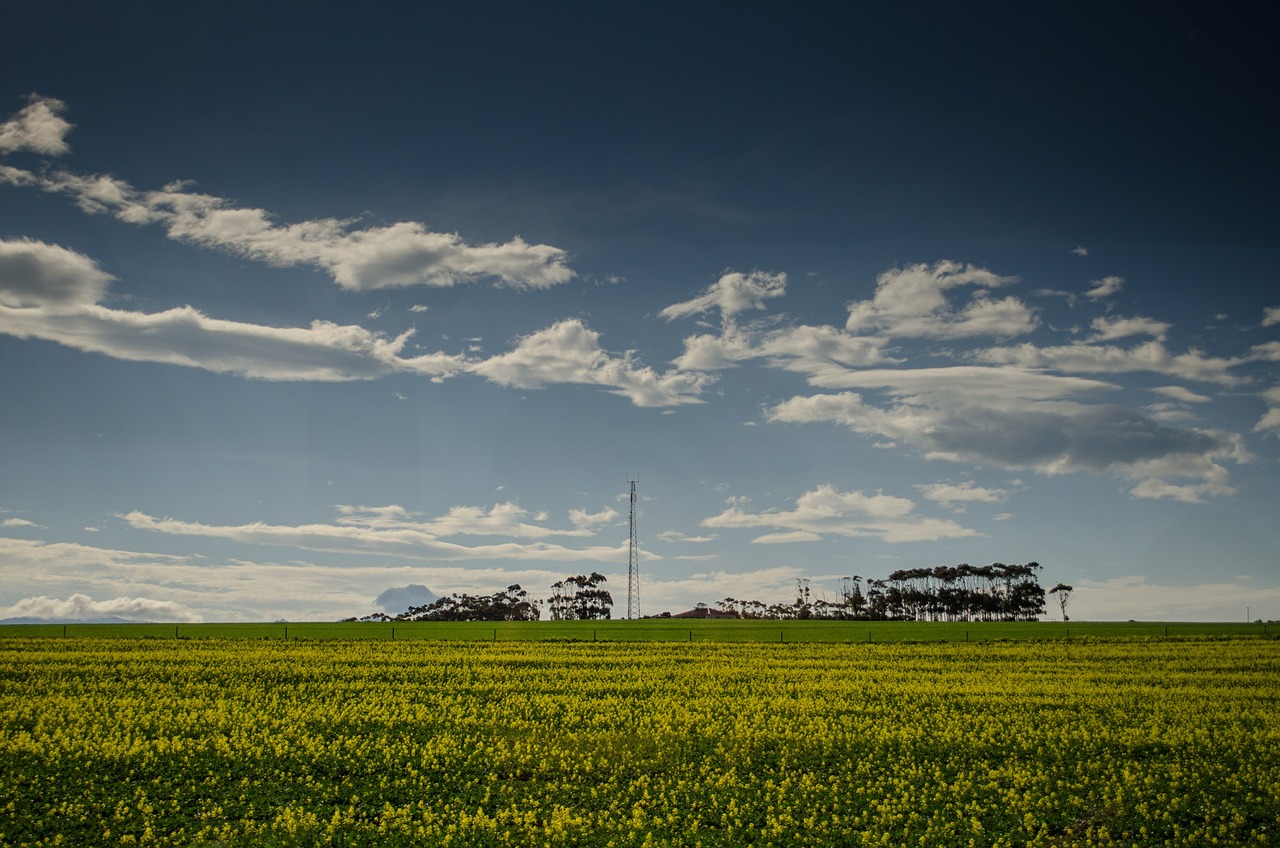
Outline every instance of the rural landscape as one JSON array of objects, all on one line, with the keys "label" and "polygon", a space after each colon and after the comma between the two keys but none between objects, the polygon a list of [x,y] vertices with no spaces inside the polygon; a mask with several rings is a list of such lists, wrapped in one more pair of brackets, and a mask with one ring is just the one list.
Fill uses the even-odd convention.
[{"label": "rural landscape", "polygon": [[584,2],[353,3],[0,0],[0,848],[1280,848],[1280,168],[1269,124],[1280,82],[1276,29],[1263,4]]}]

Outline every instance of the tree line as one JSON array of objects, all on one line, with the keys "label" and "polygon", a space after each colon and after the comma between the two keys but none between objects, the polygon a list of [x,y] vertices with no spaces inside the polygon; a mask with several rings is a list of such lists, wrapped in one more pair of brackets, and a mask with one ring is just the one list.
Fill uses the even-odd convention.
[{"label": "tree line", "polygon": [[[1044,614],[1047,594],[1037,581],[1041,565],[1033,561],[1025,564],[961,565],[900,569],[883,578],[863,578],[857,574],[841,579],[837,598],[815,597],[808,578],[797,579],[795,601],[771,603],[727,597],[715,604],[720,615],[746,619],[908,620],[913,621],[1034,621]],[[608,579],[595,571],[588,575],[575,575],[553,583],[551,596],[546,602],[534,599],[517,583],[491,595],[453,594],[393,616],[380,613],[349,621],[539,621],[545,604],[551,620],[610,620],[613,597],[603,585]],[[1072,587],[1061,582],[1049,590],[1065,621]],[[708,604],[698,604],[696,610],[711,610]]]},{"label": "tree line", "polygon": [[[814,597],[807,578],[797,579],[796,599],[790,603],[767,604],[754,600],[741,600],[728,597],[715,604],[720,611],[741,618],[792,619],[948,621],[1034,621],[1044,614],[1046,595],[1038,580],[1039,563],[1031,562],[1023,565],[997,563],[987,566],[961,565],[900,569],[883,578],[866,579],[856,575],[841,579],[838,598]],[[1057,593],[1064,617],[1071,587],[1059,583],[1051,592]]]},{"label": "tree line", "polygon": [[[536,621],[541,619],[543,602],[532,598],[519,584],[513,584],[493,595],[477,595],[454,593],[426,605],[412,606],[405,612],[395,615],[376,613],[361,619],[350,618],[345,621],[484,621],[501,622]],[[590,575],[574,575],[552,584],[552,594],[546,603],[552,620],[577,620],[610,619],[613,596],[601,586],[608,578],[594,571]]]}]

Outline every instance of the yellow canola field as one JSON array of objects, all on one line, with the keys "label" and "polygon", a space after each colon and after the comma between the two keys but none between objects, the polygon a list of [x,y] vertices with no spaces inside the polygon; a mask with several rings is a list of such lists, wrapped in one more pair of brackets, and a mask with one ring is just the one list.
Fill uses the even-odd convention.
[{"label": "yellow canola field", "polygon": [[0,639],[0,845],[863,846],[1280,846],[1280,643],[1263,639],[898,645],[643,643],[292,642]]}]

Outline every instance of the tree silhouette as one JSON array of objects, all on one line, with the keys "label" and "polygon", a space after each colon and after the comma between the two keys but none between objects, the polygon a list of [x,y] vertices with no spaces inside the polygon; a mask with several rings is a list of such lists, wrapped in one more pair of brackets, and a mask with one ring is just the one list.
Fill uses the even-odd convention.
[{"label": "tree silhouette", "polygon": [[1067,614],[1067,607],[1074,587],[1069,584],[1059,583],[1047,591],[1049,595],[1057,595],[1056,599],[1061,611],[1063,622],[1069,621],[1069,617]]},{"label": "tree silhouette", "polygon": [[609,619],[611,615],[612,597],[608,591],[599,586],[608,579],[603,575],[593,572],[589,575],[579,575],[567,578],[552,584],[553,593],[550,601],[552,620],[578,620]]}]

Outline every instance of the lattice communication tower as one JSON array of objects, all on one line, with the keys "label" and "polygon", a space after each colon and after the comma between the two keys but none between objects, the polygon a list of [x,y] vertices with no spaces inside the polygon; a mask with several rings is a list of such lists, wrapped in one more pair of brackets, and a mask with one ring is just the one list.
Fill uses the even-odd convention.
[{"label": "lattice communication tower", "polygon": [[627,619],[636,619],[640,618],[639,599],[639,553],[636,526],[636,481],[631,480],[630,485],[629,555]]}]

